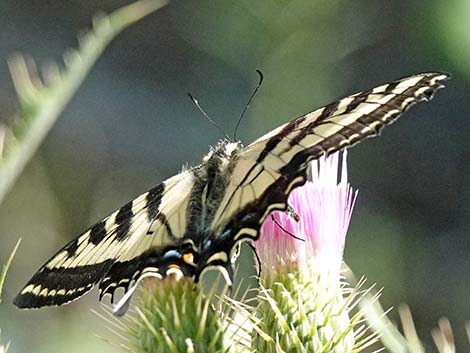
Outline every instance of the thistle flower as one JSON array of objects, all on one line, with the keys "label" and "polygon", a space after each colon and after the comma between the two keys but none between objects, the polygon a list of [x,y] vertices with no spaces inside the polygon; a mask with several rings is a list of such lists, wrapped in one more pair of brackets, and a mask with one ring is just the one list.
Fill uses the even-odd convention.
[{"label": "thistle flower", "polygon": [[[358,323],[359,317],[350,318],[349,313],[355,292],[348,289],[341,281],[340,271],[346,234],[357,193],[353,191],[347,181],[346,153],[343,153],[339,182],[338,181],[339,154],[335,154],[311,163],[311,180],[291,193],[288,202],[292,210],[288,212],[275,212],[272,219],[267,219],[262,227],[260,238],[255,245],[261,264],[260,290],[255,311],[262,329],[271,339],[254,334],[253,348],[265,353],[293,352],[357,352],[359,347],[355,340],[353,328]],[[345,296],[348,291],[353,294]]]},{"label": "thistle flower", "polygon": [[147,278],[144,282],[140,303],[136,310],[137,314],[133,320],[133,325],[127,328],[133,338],[131,341],[132,351],[154,353],[186,353],[209,352],[220,353],[227,352],[224,321],[224,317],[214,309],[214,300],[215,286],[209,294],[205,294],[200,285],[196,285],[191,279],[180,277],[171,276],[165,279],[153,278]]},{"label": "thistle flower", "polygon": [[262,259],[263,269],[268,273],[274,268],[285,265],[297,267],[299,272],[306,273],[313,271],[319,273],[329,272],[338,276],[342,262],[345,239],[357,193],[353,191],[347,180],[347,171],[346,152],[344,152],[339,181],[337,183],[338,175],[339,157],[338,153],[311,163],[311,179],[303,186],[293,190],[289,198],[288,202],[292,210],[287,212],[273,212],[273,219],[268,218],[262,226],[260,239],[254,244]]}]

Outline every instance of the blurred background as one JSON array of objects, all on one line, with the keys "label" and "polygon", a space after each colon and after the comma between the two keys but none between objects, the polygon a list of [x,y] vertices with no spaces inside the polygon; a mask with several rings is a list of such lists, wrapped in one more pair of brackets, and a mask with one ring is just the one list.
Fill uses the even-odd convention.
[{"label": "blurred background", "polygon": [[[463,324],[470,318],[470,0],[330,1],[243,0],[193,1],[178,0],[123,32],[106,50],[0,208],[0,263],[4,263],[19,236],[24,240],[9,272],[0,313],[3,340],[11,340],[11,352],[114,352],[119,350],[104,340],[117,341],[91,308],[99,309],[96,292],[66,307],[20,312],[10,302],[38,267],[67,241],[132,198],[180,170],[182,164],[196,165],[210,146],[223,136],[200,115],[185,93],[190,91],[207,111],[230,135],[258,79],[255,69],[263,70],[265,81],[241,126],[239,136],[246,143],[288,120],[337,99],[413,73],[438,70],[453,74],[447,88],[439,92],[432,102],[414,107],[401,121],[384,131],[381,137],[361,144],[349,152],[350,183],[360,191],[347,241],[345,259],[355,273],[384,288],[382,303],[386,308],[407,302],[411,307],[419,333],[432,352],[430,330],[441,316],[449,317],[462,352],[469,347]],[[0,121],[9,122],[17,109],[17,100],[5,60],[15,51],[33,56],[38,64],[61,60],[62,52],[77,45],[76,35],[91,25],[91,17],[100,12],[110,12],[130,1],[50,1],[1,0],[0,9]],[[246,255],[240,276],[253,273],[251,258]],[[397,318],[395,309],[390,316]]]}]

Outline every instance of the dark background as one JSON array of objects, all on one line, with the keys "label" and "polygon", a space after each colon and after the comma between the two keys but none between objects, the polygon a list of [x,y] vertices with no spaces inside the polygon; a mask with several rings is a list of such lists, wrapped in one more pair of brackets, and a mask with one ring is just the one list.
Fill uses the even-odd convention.
[{"label": "dark background", "polygon": [[[469,185],[470,165],[470,4],[469,0],[346,1],[202,0],[196,1],[176,1],[122,33],[106,50],[0,208],[0,262],[4,262],[19,236],[24,240],[8,276],[0,316],[3,340],[11,340],[13,352],[80,352],[111,352],[117,349],[90,334],[112,338],[104,322],[89,310],[98,307],[96,292],[69,306],[35,311],[18,311],[10,301],[29,277],[62,244],[122,204],[180,170],[182,163],[197,164],[210,145],[223,136],[200,115],[186,95],[188,91],[198,98],[202,106],[230,134],[257,80],[256,69],[262,69],[266,80],[242,123],[239,136],[246,142],[292,118],[344,96],[414,73],[435,70],[450,72],[454,77],[431,103],[419,105],[377,139],[360,144],[349,153],[350,182],[360,190],[347,241],[345,259],[355,272],[384,288],[382,302],[385,308],[408,302],[415,317],[417,330],[431,348],[430,330],[443,315],[451,320],[461,351],[469,348],[463,325],[470,317],[470,200]],[[3,0],[0,5],[0,121],[8,121],[18,105],[5,60],[15,51],[31,55],[39,64],[61,59],[62,52],[77,45],[76,34],[90,26],[92,16],[101,11],[110,12],[129,1],[31,1]]]}]

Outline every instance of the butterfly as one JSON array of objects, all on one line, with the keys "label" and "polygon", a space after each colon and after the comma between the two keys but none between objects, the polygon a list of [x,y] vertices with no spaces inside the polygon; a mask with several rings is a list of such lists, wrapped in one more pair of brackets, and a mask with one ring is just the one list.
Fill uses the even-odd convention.
[{"label": "butterfly", "polygon": [[116,288],[125,288],[125,301],[121,314],[126,310],[131,291],[140,280],[148,276],[163,278],[175,274],[192,278],[197,282],[205,271],[212,268],[219,269],[230,284],[233,277],[233,267],[241,242],[257,240],[262,222],[275,210],[286,210],[289,193],[306,182],[310,161],[346,148],[366,138],[377,135],[383,127],[392,123],[411,106],[420,101],[429,100],[448,78],[447,74],[431,72],[418,74],[351,95],[312,112],[298,117],[264,135],[245,147],[238,141],[223,140],[213,147],[198,166],[184,170],[129,202],[87,230],[62,248],[38,270],[13,301],[19,308],[37,308],[45,306],[66,304],[80,297],[99,284],[100,300],[108,293],[113,303]]}]

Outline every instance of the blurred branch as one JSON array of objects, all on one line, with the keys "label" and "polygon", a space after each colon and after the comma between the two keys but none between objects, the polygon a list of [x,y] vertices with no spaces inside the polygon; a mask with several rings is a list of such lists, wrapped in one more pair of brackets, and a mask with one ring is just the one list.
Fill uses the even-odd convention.
[{"label": "blurred branch", "polygon": [[[4,345],[0,344],[0,353],[7,353],[9,346],[9,344]],[[1,334],[1,330],[0,332]]]},{"label": "blurred branch", "polygon": [[[21,237],[16,244],[5,265],[4,265],[2,270],[0,274],[0,304],[2,300],[1,298],[2,296],[2,291],[7,272],[10,266],[19,246],[21,242]],[[7,345],[2,345],[0,340],[0,353],[5,353],[8,351],[9,343],[5,344]],[[0,335],[1,333],[1,328],[0,330]]]},{"label": "blurred branch", "polygon": [[[358,305],[363,312],[366,320],[374,332],[376,332],[380,335],[380,339],[384,346],[392,353],[421,353],[420,351],[414,350],[409,346],[409,342],[407,340],[398,330],[386,315],[387,313],[382,307],[378,299],[374,295],[372,291],[362,296]],[[349,267],[345,263],[344,265],[345,269],[344,276],[352,286],[356,285],[358,281]]]},{"label": "blurred branch", "polygon": [[470,344],[470,322],[467,322],[465,326],[466,331],[469,342]]},{"label": "blurred branch", "polygon": [[[398,309],[403,329],[404,335],[401,334],[393,323],[389,320],[379,302],[373,295],[374,294],[370,292],[361,297],[359,305],[367,321],[373,330],[380,335],[380,339],[389,352],[394,353],[425,353],[424,346],[417,333],[411,313],[410,308],[406,305],[401,305]],[[432,336],[439,353],[456,353],[454,337],[450,323],[448,319],[443,318],[438,321],[438,327],[432,330]],[[353,285],[358,282],[350,268],[345,265],[345,278]],[[470,323],[467,323],[466,329],[470,341]]]},{"label": "blurred branch", "polygon": [[454,338],[451,326],[449,321],[447,318],[443,318],[438,321],[438,328],[432,329],[432,336],[434,340],[435,344],[438,349],[439,353],[455,353],[456,351]]},{"label": "blurred branch", "polygon": [[414,323],[413,317],[412,317],[410,309],[408,305],[400,305],[398,309],[399,314],[403,329],[404,335],[406,339],[409,351],[409,352],[414,353],[425,353],[424,347],[421,341],[418,336]]},{"label": "blurred branch", "polygon": [[19,246],[21,242],[21,237],[16,244],[5,265],[4,265],[2,270],[0,274],[0,304],[2,300],[2,291],[7,272],[16,253]]},{"label": "blurred branch", "polygon": [[19,98],[20,108],[13,130],[5,126],[0,126],[0,203],[37,149],[63,110],[109,42],[125,28],[165,5],[167,0],[141,0],[124,7],[107,16],[96,18],[93,22],[93,28],[79,39],[79,47],[64,54],[65,69],[60,69],[54,64],[49,65],[41,72],[43,81],[37,71],[33,61],[20,55],[14,56],[9,62],[12,78]]}]

